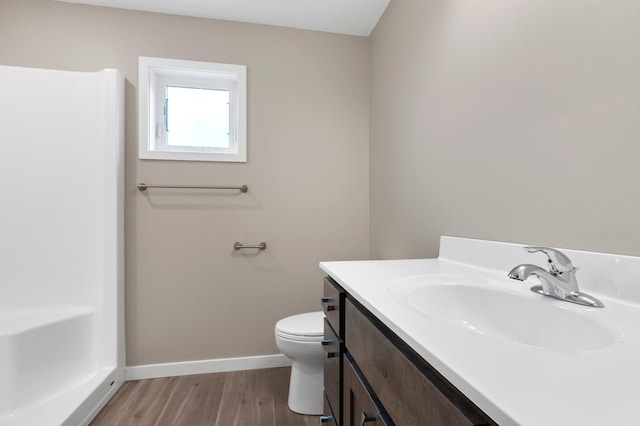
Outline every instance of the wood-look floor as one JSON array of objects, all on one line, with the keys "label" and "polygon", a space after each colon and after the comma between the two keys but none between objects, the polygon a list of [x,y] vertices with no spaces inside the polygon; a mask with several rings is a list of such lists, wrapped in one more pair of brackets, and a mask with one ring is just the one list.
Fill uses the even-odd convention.
[{"label": "wood-look floor", "polygon": [[218,426],[294,426],[319,425],[318,416],[305,416],[291,412],[288,408],[287,401],[290,367],[173,377],[125,382],[114,396],[95,418],[89,426],[143,425]]}]

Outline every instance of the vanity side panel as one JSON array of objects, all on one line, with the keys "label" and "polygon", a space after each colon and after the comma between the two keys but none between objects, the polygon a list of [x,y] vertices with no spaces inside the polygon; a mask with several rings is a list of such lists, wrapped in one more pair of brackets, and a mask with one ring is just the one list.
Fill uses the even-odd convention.
[{"label": "vanity side panel", "polygon": [[[342,395],[342,344],[341,340],[334,332],[327,319],[325,319],[324,332],[324,340],[323,345],[326,355],[324,363],[324,382],[325,396],[334,415],[339,415],[336,419],[336,423],[340,423],[340,403]],[[324,412],[328,415],[330,413]]]},{"label": "vanity side panel", "polygon": [[414,352],[398,337],[351,297],[347,297],[345,305],[345,335],[346,351],[350,353],[369,384],[390,416],[396,424],[409,426],[444,425],[480,425],[495,424],[479,409],[434,369]]},{"label": "vanity side panel", "polygon": [[327,426],[340,426],[337,422],[335,413],[328,400],[325,393],[324,403],[323,414],[320,418],[320,424]]},{"label": "vanity side panel", "polygon": [[324,365],[324,388],[325,398],[324,421],[331,419],[338,426],[342,425],[343,419],[343,408],[342,404],[343,392],[343,358],[344,346],[343,342],[344,334],[344,310],[345,290],[330,277],[325,277],[324,282],[324,290],[321,302],[325,314],[325,318],[323,347],[326,353]]}]

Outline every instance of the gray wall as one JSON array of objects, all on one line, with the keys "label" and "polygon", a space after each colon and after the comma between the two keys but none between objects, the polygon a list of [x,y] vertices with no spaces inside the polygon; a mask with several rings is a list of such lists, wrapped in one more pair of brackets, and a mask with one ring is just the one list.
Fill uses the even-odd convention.
[{"label": "gray wall", "polygon": [[[318,309],[323,277],[317,262],[324,260],[368,258],[368,139],[369,39],[263,26],[85,6],[42,0],[1,0],[0,5],[0,64],[84,71],[94,71],[107,67],[122,70],[126,79],[126,307],[127,365],[133,365],[278,353],[273,338],[274,322],[286,315]],[[147,56],[241,64],[248,66],[248,162],[244,164],[152,161],[137,160],[137,56]],[[140,180],[148,183],[250,185],[248,195],[204,195],[170,191],[139,194],[135,187]],[[250,243],[266,240],[270,249],[260,255],[232,253],[235,240]]]},{"label": "gray wall", "polygon": [[371,212],[371,256],[377,258],[428,257],[437,255],[438,238],[441,234],[640,255],[640,203],[638,195],[640,144],[640,3],[636,1],[599,1],[543,0],[477,2],[461,0],[393,0],[371,36],[371,140],[370,144]]}]

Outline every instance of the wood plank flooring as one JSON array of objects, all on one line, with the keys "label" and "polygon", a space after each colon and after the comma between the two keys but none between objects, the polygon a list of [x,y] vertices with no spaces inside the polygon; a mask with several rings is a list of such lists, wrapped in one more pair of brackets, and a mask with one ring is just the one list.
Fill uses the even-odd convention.
[{"label": "wood plank flooring", "polygon": [[115,395],[90,424],[90,426],[117,426],[124,425],[159,426],[163,425],[198,426],[318,426],[319,416],[304,416],[288,410],[287,401],[290,367],[278,368],[174,377],[125,382]]}]

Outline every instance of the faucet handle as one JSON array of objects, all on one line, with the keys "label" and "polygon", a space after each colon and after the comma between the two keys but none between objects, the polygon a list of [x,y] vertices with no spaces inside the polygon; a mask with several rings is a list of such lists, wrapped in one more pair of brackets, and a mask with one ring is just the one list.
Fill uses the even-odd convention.
[{"label": "faucet handle", "polygon": [[548,262],[551,267],[551,272],[557,273],[570,272],[575,270],[570,259],[563,253],[558,250],[546,247],[527,246],[523,249],[530,253],[541,252],[545,254],[548,258]]}]

